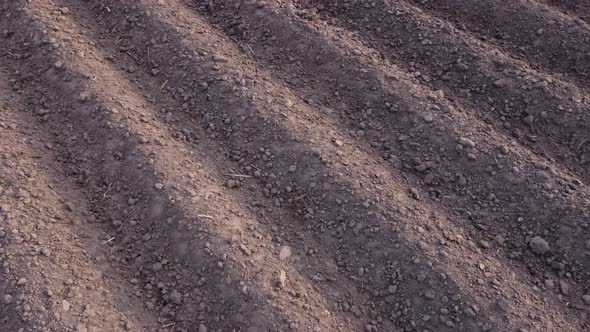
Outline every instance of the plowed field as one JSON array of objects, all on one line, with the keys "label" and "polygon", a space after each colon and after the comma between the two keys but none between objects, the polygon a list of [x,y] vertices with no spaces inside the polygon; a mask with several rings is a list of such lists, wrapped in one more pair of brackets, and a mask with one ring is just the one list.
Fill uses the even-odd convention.
[{"label": "plowed field", "polygon": [[369,331],[497,331],[590,331],[590,2],[583,0],[96,0],[0,0],[0,331],[151,331],[164,332]]}]

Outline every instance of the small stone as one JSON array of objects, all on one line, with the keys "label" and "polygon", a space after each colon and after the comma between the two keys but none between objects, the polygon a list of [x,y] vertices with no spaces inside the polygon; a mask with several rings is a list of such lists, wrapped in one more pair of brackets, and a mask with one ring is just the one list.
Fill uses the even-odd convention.
[{"label": "small stone", "polygon": [[513,310],[513,309],[509,303],[506,300],[502,299],[497,302],[498,306],[503,312],[507,313],[511,313]]},{"label": "small stone", "polygon": [[76,328],[76,332],[87,332],[88,330],[86,326],[87,325],[85,325],[81,323],[79,324],[78,324]]},{"label": "small stone", "polygon": [[539,170],[547,170],[549,168],[548,165],[540,161],[536,161],[535,163],[534,161],[534,167]]},{"label": "small stone", "polygon": [[435,178],[434,174],[433,173],[429,173],[425,176],[424,181],[424,183],[427,184],[432,184]]},{"label": "small stone", "polygon": [[459,144],[460,144],[465,147],[467,147],[474,148],[476,145],[474,141],[468,138],[462,137],[460,138],[459,139]]},{"label": "small stone", "polygon": [[424,297],[431,300],[435,299],[435,294],[433,290],[428,290],[424,293]]},{"label": "small stone", "polygon": [[498,88],[502,88],[507,86],[508,84],[508,82],[504,79],[499,79],[493,82],[494,87]]},{"label": "small stone", "polygon": [[503,236],[501,235],[496,235],[494,239],[497,244],[501,246],[503,246],[505,242],[505,240]]},{"label": "small stone", "polygon": [[173,303],[178,305],[182,304],[183,298],[181,293],[176,290],[173,290],[170,294],[169,296],[171,300]]},{"label": "small stone", "polygon": [[524,118],[523,121],[525,123],[530,126],[533,124],[534,120],[534,116],[529,114],[529,115]]},{"label": "small stone", "polygon": [[565,280],[561,280],[559,281],[560,287],[560,289],[563,295],[568,295],[569,293],[569,285]]},{"label": "small stone", "polygon": [[70,307],[70,305],[69,301],[68,301],[64,299],[62,302],[62,307],[64,311],[69,311]]},{"label": "small stone", "polygon": [[420,200],[420,196],[419,192],[417,188],[412,188],[411,187],[410,192],[411,197],[417,200]]},{"label": "small stone", "polygon": [[554,281],[551,279],[545,279],[544,282],[545,286],[549,289],[552,289],[554,286]]},{"label": "small stone", "polygon": [[16,285],[20,285],[18,286],[25,285],[27,283],[27,279],[25,278],[21,278],[17,281]]},{"label": "small stone", "polygon": [[530,240],[529,245],[532,251],[537,254],[544,254],[550,250],[550,246],[546,240],[538,236],[536,236]]},{"label": "small stone", "polygon": [[78,101],[79,100],[81,102],[85,102],[89,100],[90,98],[90,93],[86,91],[83,91],[79,93]]},{"label": "small stone", "polygon": [[225,57],[220,55],[217,55],[213,56],[213,61],[216,62],[220,63],[224,63],[228,62],[228,59]]},{"label": "small stone", "polygon": [[296,171],[297,167],[296,165],[291,165],[289,168],[289,172],[293,173],[294,172]]},{"label": "small stone", "polygon": [[481,240],[478,242],[480,246],[481,247],[485,249],[489,249],[490,247],[490,243],[484,240]]},{"label": "small stone", "polygon": [[6,304],[8,304],[12,303],[13,299],[13,296],[9,294],[5,294],[3,298],[3,302]]},{"label": "small stone", "polygon": [[47,257],[51,255],[51,250],[45,247],[44,247],[42,249],[41,247],[41,252],[44,256],[48,256]]},{"label": "small stone", "polygon": [[68,7],[60,7],[59,10],[61,13],[61,14],[65,15],[69,14],[70,11]]},{"label": "small stone", "polygon": [[287,279],[286,273],[285,271],[281,269],[278,274],[278,286],[281,288],[285,288],[286,284],[286,277]]},{"label": "small stone", "polygon": [[391,295],[392,294],[396,293],[397,290],[397,286],[395,285],[389,285],[388,287],[388,291]]},{"label": "small stone", "polygon": [[590,294],[585,294],[587,295],[583,295],[582,297],[584,301],[586,304],[590,304]]},{"label": "small stone", "polygon": [[207,325],[205,325],[201,323],[199,326],[198,332],[207,332],[208,330],[206,326]]},{"label": "small stone", "polygon": [[476,312],[471,308],[466,308],[464,311],[464,313],[465,315],[470,317],[474,317],[476,316]]},{"label": "small stone", "polygon": [[162,190],[164,187],[165,186],[161,183],[157,183],[154,185],[155,189],[160,190]]},{"label": "small stone", "polygon": [[62,69],[64,65],[62,61],[58,61],[54,63],[54,67],[57,69]]},{"label": "small stone", "polygon": [[290,257],[291,257],[292,253],[291,248],[288,246],[282,246],[279,253],[279,258],[282,260],[284,260]]}]

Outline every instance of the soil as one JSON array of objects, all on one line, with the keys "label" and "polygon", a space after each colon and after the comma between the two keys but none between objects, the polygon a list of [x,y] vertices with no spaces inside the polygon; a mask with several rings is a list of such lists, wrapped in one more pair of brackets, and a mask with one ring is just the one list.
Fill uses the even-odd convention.
[{"label": "soil", "polygon": [[328,0],[43,0],[0,1],[0,317],[3,331],[196,331],[256,332],[261,331],[588,331],[590,327],[590,4],[582,0],[465,0],[344,1]]}]

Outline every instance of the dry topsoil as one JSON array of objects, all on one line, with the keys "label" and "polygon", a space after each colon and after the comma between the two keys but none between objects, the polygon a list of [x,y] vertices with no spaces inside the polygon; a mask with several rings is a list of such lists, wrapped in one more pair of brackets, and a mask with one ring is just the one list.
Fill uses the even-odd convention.
[{"label": "dry topsoil", "polygon": [[0,331],[156,331],[161,332],[380,331],[589,331],[590,323],[590,2],[583,0],[374,0],[1,0],[0,11]]}]

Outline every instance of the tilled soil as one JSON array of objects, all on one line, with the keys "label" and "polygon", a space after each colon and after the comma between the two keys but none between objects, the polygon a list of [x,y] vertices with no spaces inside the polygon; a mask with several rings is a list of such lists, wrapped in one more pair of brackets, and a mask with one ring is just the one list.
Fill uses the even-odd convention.
[{"label": "tilled soil", "polygon": [[402,1],[278,0],[0,0],[0,303],[1,331],[242,331],[588,331],[590,325],[590,3],[580,0],[406,0]]}]

